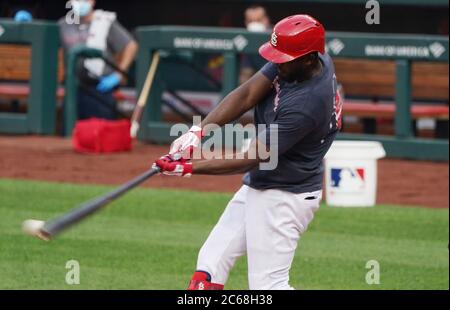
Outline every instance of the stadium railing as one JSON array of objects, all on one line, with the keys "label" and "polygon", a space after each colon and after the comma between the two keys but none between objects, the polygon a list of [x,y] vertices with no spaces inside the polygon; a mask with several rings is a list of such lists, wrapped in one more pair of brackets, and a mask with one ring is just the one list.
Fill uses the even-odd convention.
[{"label": "stadium railing", "polygon": [[[29,89],[28,110],[26,114],[12,113],[0,113],[0,132],[7,133],[24,133],[47,134],[54,134],[55,128],[56,106],[57,67],[59,36],[58,26],[54,23],[37,21],[30,23],[17,23],[10,20],[0,19],[0,44],[24,44],[31,45],[32,52],[30,57],[31,75],[29,81]],[[15,96],[12,92],[9,96]]]}]

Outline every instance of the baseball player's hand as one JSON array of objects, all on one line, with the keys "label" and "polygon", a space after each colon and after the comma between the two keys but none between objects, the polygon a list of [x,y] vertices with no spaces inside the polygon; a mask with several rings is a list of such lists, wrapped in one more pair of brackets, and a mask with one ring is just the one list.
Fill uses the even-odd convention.
[{"label": "baseball player's hand", "polygon": [[180,153],[184,158],[188,158],[192,155],[193,149],[199,146],[202,138],[204,135],[202,128],[194,125],[190,129],[189,131],[178,138],[173,142],[170,149],[169,154],[173,154]]},{"label": "baseball player's hand", "polygon": [[190,177],[192,174],[192,162],[188,161],[182,157],[177,160],[173,160],[172,155],[166,155],[156,160],[152,167],[154,168],[158,167],[161,169],[161,173],[171,176],[177,176]]}]

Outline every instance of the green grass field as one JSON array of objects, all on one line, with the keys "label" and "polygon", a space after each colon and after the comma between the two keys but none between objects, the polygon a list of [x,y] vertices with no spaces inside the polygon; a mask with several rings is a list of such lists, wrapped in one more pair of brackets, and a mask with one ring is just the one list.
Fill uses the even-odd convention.
[{"label": "green grass field", "polygon": [[[108,208],[49,243],[23,235],[21,231],[21,223],[26,218],[50,219],[86,200],[112,189],[104,186],[60,184],[25,181],[0,180],[0,289],[185,289],[195,266],[198,251],[232,194],[206,193],[153,189],[137,189],[115,202]],[[449,254],[448,250],[449,222],[449,211],[389,206],[378,206],[374,208],[330,208],[322,206],[306,235],[302,237],[291,272],[291,284],[298,289],[449,289]],[[232,270],[226,289],[247,289],[246,261],[243,257]],[[73,259],[80,263],[80,285],[66,285],[66,262]],[[370,260],[377,260],[380,265],[380,285],[368,285],[365,280],[367,271],[366,262]]]}]

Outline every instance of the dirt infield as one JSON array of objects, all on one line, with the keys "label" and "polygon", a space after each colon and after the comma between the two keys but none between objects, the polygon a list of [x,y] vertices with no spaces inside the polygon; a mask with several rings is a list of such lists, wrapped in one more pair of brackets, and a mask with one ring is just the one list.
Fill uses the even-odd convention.
[{"label": "dirt infield", "polygon": [[[52,137],[44,137],[26,136],[22,137],[0,136],[0,178],[30,179],[63,182],[109,184],[118,184],[124,182],[148,169],[153,159],[167,152],[167,146],[161,146],[149,145],[137,142],[132,152],[106,155],[84,155],[73,152],[70,140]],[[385,203],[443,208],[449,208],[449,167],[448,162],[442,163],[419,161],[408,161],[388,159],[379,160],[378,195],[378,203]],[[146,182],[144,186],[190,189],[205,191],[231,192],[237,190],[241,184],[241,176],[195,176],[190,179],[162,176],[157,176]]]}]

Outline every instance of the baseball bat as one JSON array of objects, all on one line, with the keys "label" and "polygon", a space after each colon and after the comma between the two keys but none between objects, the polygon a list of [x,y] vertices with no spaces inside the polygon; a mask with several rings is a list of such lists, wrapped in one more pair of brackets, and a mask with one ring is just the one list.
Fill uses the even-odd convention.
[{"label": "baseball bat", "polygon": [[110,192],[86,202],[78,207],[73,209],[59,217],[46,223],[34,220],[28,220],[24,222],[33,223],[35,227],[28,227],[28,229],[24,227],[24,230],[28,233],[46,241],[50,240],[60,233],[98,211],[116,199],[154,175],[160,172],[160,168],[152,168]]},{"label": "baseball bat", "polygon": [[154,78],[160,59],[160,55],[157,50],[153,55],[149,71],[148,72],[142,89],[135,108],[132,115],[131,120],[130,136],[135,139],[140,126],[140,122],[142,115],[151,87],[153,83]]}]

